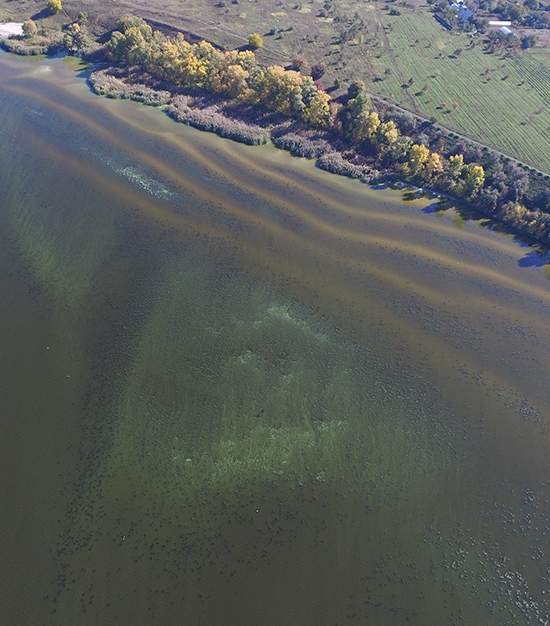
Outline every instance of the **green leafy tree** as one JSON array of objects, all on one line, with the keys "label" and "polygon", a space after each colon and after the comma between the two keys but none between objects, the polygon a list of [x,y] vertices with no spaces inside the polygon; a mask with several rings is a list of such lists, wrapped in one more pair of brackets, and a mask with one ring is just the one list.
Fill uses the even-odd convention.
[{"label": "green leafy tree", "polygon": [[377,113],[372,110],[372,104],[369,97],[363,89],[359,88],[351,91],[351,93],[356,93],[355,97],[349,98],[342,114],[342,122],[344,134],[348,140],[357,143],[373,137],[377,131],[380,124],[380,119]]},{"label": "green leafy tree", "polygon": [[404,162],[407,158],[411,147],[414,141],[409,136],[405,135],[399,135],[395,142],[394,142],[388,146],[388,153],[395,164]]},{"label": "green leafy tree", "polygon": [[94,42],[93,38],[89,34],[86,22],[82,23],[79,21],[73,23],[66,27],[66,31],[64,37],[64,45],[68,52],[75,55],[88,50],[93,46]]},{"label": "green leafy tree", "polygon": [[125,62],[132,65],[145,65],[151,53],[151,43],[153,39],[153,32],[151,28],[143,19],[133,16],[126,16],[119,20],[118,29],[113,33],[107,46],[112,59],[119,62]]}]

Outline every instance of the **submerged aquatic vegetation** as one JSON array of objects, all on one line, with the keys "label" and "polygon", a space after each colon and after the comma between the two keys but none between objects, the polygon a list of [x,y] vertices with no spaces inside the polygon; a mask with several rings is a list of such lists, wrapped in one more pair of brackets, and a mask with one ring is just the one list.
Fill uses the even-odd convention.
[{"label": "submerged aquatic vegetation", "polygon": [[[460,602],[464,624],[502,624],[505,611],[516,624],[545,616],[540,579],[520,571],[531,560],[543,569],[548,503],[528,496],[529,506],[513,501],[501,515],[503,526],[464,528],[488,508],[474,503],[490,479],[477,486],[480,452],[475,434],[489,423],[475,404],[487,390],[473,395],[470,413],[447,414],[425,389],[434,383],[400,363],[372,326],[361,336],[348,331],[347,312],[306,297],[312,307],[303,306],[280,289],[267,287],[248,263],[250,274],[240,270],[240,251],[195,233],[158,226],[154,214],[135,210],[136,187],[151,210],[162,205],[204,217],[206,205],[197,205],[181,184],[176,195],[159,175],[67,125],[65,132],[48,116],[49,141],[3,157],[4,234],[52,309],[60,332],[32,347],[53,355],[61,345],[68,356],[60,360],[60,377],[52,387],[52,416],[58,409],[56,394],[63,393],[67,410],[62,419],[82,420],[77,467],[66,513],[59,513],[61,533],[51,568],[56,623],[105,623],[219,624],[234,623],[288,623],[309,624],[347,623],[343,616],[350,606],[349,624],[450,624],[455,599]],[[86,178],[86,170],[58,167],[48,157],[57,143],[100,170],[113,194]],[[46,123],[28,107],[21,146]],[[504,503],[507,497],[488,487],[486,503]],[[5,123],[3,135],[16,138],[20,129]],[[370,325],[369,299],[365,297],[364,322]],[[488,617],[485,605],[496,600],[495,614]],[[80,394],[74,403],[67,391],[69,385]],[[51,431],[40,415],[35,427]],[[500,562],[518,556],[518,567]],[[205,176],[206,184],[221,185],[221,181]],[[22,167],[31,154],[36,167]],[[190,158],[186,166],[200,179]],[[391,287],[385,296],[398,297]]]},{"label": "submerged aquatic vegetation", "polygon": [[441,472],[440,462],[429,449],[429,441],[421,439],[428,426],[404,420],[400,414],[376,415],[363,358],[354,347],[331,335],[304,310],[263,287],[253,287],[241,276],[220,278],[215,271],[192,270],[180,265],[158,278],[160,286],[148,319],[138,334],[130,367],[120,383],[120,395],[113,408],[111,442],[105,447],[92,491],[101,502],[110,501],[116,510],[131,512],[125,523],[140,518],[139,526],[146,528],[151,515],[164,527],[164,533],[181,532],[207,537],[216,535],[225,523],[228,510],[238,515],[241,523],[255,525],[256,509],[279,508],[292,515],[307,516],[308,502],[359,499],[367,506],[406,509],[419,497],[432,498]]},{"label": "submerged aquatic vegetation", "polygon": [[[94,278],[100,267],[112,250],[114,243],[113,215],[105,211],[92,212],[94,194],[88,195],[91,201],[90,212],[74,212],[72,205],[66,203],[65,192],[54,183],[48,191],[44,191],[41,203],[37,204],[33,196],[29,195],[28,189],[42,190],[49,180],[55,179],[55,172],[50,173],[44,168],[45,178],[39,185],[32,171],[28,170],[15,156],[4,167],[6,184],[3,189],[3,206],[20,253],[38,283],[66,308],[76,310],[90,294]],[[69,227],[73,235],[67,240],[66,233]]]},{"label": "submerged aquatic vegetation", "polygon": [[[228,273],[222,256],[212,262],[199,247],[191,243],[166,257],[163,267],[149,277],[147,311],[129,331],[130,341],[124,364],[113,382],[112,401],[96,419],[103,426],[93,445],[95,461],[76,494],[63,542],[62,565],[70,582],[64,590],[71,596],[116,575],[110,561],[95,555],[113,552],[117,559],[130,559],[136,578],[158,582],[178,603],[180,617],[206,613],[213,624],[216,603],[193,608],[193,601],[236,584],[244,585],[251,571],[268,572],[281,566],[296,570],[283,585],[287,599],[299,591],[291,583],[301,576],[331,579],[333,569],[342,566],[345,584],[366,598],[363,580],[353,580],[349,559],[375,566],[388,531],[385,520],[391,519],[391,544],[402,546],[419,570],[429,569],[431,563],[419,554],[428,521],[418,512],[424,510],[429,520],[449,471],[447,451],[434,442],[441,433],[431,417],[418,411],[409,415],[398,394],[388,388],[381,402],[376,370],[367,352],[345,339],[300,304],[234,270]],[[333,539],[350,535],[359,543],[357,553],[343,560]],[[93,573],[78,574],[79,561],[89,549],[94,556]],[[318,596],[312,588],[312,598],[300,600],[308,606]],[[132,593],[123,582],[120,593]]]}]

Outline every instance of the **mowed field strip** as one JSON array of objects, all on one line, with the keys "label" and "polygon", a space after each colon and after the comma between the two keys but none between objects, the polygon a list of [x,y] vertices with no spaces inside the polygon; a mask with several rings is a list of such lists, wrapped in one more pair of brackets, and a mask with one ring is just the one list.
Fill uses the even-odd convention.
[{"label": "mowed field strip", "polygon": [[[392,29],[387,35],[391,50],[372,60],[377,73],[385,76],[384,80],[371,84],[372,90],[410,109],[411,98],[418,111],[426,115],[436,117],[438,122],[545,171],[550,171],[550,54],[525,52],[510,58],[502,58],[495,54],[486,54],[480,44],[470,49],[466,49],[470,39],[466,36],[447,34],[429,14],[404,13],[391,19]],[[415,81],[407,90],[403,89],[401,77]],[[452,53],[460,47],[463,51],[456,57]],[[383,74],[388,67],[392,73]]]}]

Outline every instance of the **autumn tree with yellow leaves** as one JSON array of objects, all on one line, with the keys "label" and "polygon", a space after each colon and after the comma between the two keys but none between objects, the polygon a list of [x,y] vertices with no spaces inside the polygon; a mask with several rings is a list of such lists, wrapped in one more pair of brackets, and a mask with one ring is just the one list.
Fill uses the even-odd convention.
[{"label": "autumn tree with yellow leaves", "polygon": [[24,36],[29,39],[37,35],[38,31],[38,28],[36,24],[32,19],[28,19],[23,23],[22,28]]},{"label": "autumn tree with yellow leaves", "polygon": [[62,1],[63,0],[48,0],[48,9],[49,9],[51,13],[55,13],[56,14],[62,11],[63,10]]},{"label": "autumn tree with yellow leaves", "polygon": [[485,174],[484,169],[481,165],[472,163],[467,165],[464,170],[464,181],[467,194],[471,196],[475,196],[483,186],[485,179]]},{"label": "autumn tree with yellow leaves", "polygon": [[[334,128],[333,111],[329,95],[317,87],[311,76],[278,65],[260,66],[253,51],[222,51],[206,41],[191,44],[180,34],[170,38],[152,29],[143,19],[129,16],[121,19],[108,44],[109,53],[112,59],[120,64],[140,66],[153,76],[170,82],[177,86],[223,94],[233,99],[261,106],[299,120],[313,128]],[[400,172],[406,176],[469,198],[476,197],[484,187],[486,173],[480,164],[466,163],[462,154],[451,155],[448,159],[421,142],[415,143],[411,137],[402,134],[396,122],[391,119],[384,119],[374,107],[363,83],[359,81],[349,86],[347,99],[338,116],[344,138],[359,150],[364,148],[377,163]],[[78,37],[80,26],[75,25],[70,33],[73,38]]]},{"label": "autumn tree with yellow leaves", "polygon": [[409,150],[408,159],[405,164],[405,171],[414,176],[420,176],[424,173],[430,154],[429,148],[423,144],[413,144]]},{"label": "autumn tree with yellow leaves", "polygon": [[388,121],[379,124],[376,131],[377,143],[392,145],[397,141],[400,135],[399,129],[396,124],[392,119]]},{"label": "autumn tree with yellow leaves", "polygon": [[251,47],[255,49],[257,49],[263,47],[264,42],[262,37],[259,33],[255,32],[249,35],[248,42]]},{"label": "autumn tree with yellow leaves", "polygon": [[318,88],[310,76],[275,65],[265,68],[259,65],[252,51],[220,51],[205,40],[192,45],[180,34],[173,38],[169,38],[155,31],[141,18],[128,17],[121,20],[108,45],[108,49],[112,59],[129,65],[139,65],[155,76],[171,82],[177,86],[202,89],[225,94],[232,98],[261,105],[269,109],[297,118],[314,127],[325,128],[330,124],[332,112],[329,96]]}]

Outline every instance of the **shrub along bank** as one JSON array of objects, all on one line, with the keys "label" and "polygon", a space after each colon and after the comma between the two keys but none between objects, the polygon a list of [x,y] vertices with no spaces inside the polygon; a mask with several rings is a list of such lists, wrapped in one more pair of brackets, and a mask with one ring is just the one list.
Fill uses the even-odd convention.
[{"label": "shrub along bank", "polygon": [[[316,159],[320,168],[369,182],[389,177],[398,177],[413,184],[447,194],[521,233],[545,244],[550,245],[550,177],[527,171],[514,162],[478,145],[472,144],[390,105],[372,102],[363,83],[358,81],[349,86],[347,94],[335,103],[309,75],[277,65],[266,67],[260,64],[251,50],[224,51],[203,40],[192,45],[181,34],[169,37],[155,30],[141,18],[130,16],[121,19],[106,45],[105,56],[114,66],[91,73],[90,84],[95,93],[112,97],[124,97],[155,105],[166,105],[166,112],[176,120],[247,144],[261,144],[271,139],[275,145],[297,155]],[[66,27],[65,47],[73,53],[88,55],[97,48],[90,44],[85,22],[78,21]]]},{"label": "shrub along bank", "polygon": [[[170,38],[154,30],[140,18],[128,17],[122,19],[107,45],[110,59],[124,66],[138,66],[155,78],[166,81],[180,89],[199,90],[221,95],[232,100],[276,112],[298,122],[301,129],[317,130],[330,146],[337,136],[341,142],[337,150],[324,149],[310,140],[297,140],[295,136],[276,136],[274,143],[295,153],[319,158],[321,167],[370,181],[375,173],[398,175],[407,180],[466,201],[482,212],[546,244],[550,244],[550,216],[539,208],[550,210],[550,195],[547,181],[542,182],[536,195],[530,194],[530,176],[523,169],[490,151],[459,143],[428,126],[419,127],[416,120],[409,124],[410,132],[405,132],[391,110],[376,110],[361,81],[349,86],[347,96],[339,103],[331,102],[329,96],[319,88],[310,76],[275,65],[267,67],[260,65],[252,51],[222,51],[204,41],[194,44],[187,42],[182,35]],[[186,109],[183,117],[186,122],[192,117]]]}]

